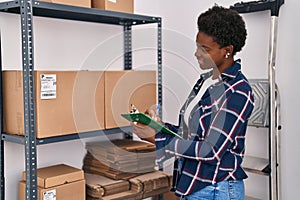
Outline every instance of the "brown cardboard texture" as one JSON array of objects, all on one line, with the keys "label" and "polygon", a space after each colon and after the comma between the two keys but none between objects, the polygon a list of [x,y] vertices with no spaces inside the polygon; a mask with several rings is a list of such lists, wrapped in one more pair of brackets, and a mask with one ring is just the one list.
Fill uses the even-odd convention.
[{"label": "brown cardboard texture", "polygon": [[[78,181],[49,188],[42,188],[38,187],[38,193],[37,191],[38,196],[37,200],[53,199],[62,200],[84,200],[86,199],[85,186],[85,180],[81,180],[79,181]],[[26,195],[25,194],[26,189],[26,185],[25,181],[20,181],[19,183],[18,200],[25,200]]]},{"label": "brown cardboard texture", "polygon": [[[79,169],[63,164],[57,164],[59,165],[55,165],[38,169],[37,172],[38,187],[43,188],[50,188],[56,186],[65,184],[78,181],[84,179],[84,174],[83,170]],[[26,175],[25,170],[22,174],[23,180],[24,181],[26,181]]]},{"label": "brown cardboard texture", "polygon": [[[85,185],[84,173],[83,170],[79,169],[63,164],[60,164],[52,166],[37,169],[37,176],[38,196],[38,200],[51,199],[56,195],[56,199],[65,200],[70,200],[68,199],[77,200],[85,200],[86,193],[85,190],[86,186]],[[19,200],[25,200],[26,177],[26,173],[24,171],[22,174],[23,180],[19,182]]]},{"label": "brown cardboard texture", "polygon": [[[34,71],[34,78],[35,81],[33,86],[35,94],[36,122],[36,132],[37,138],[43,138],[83,132],[104,129],[104,79],[102,71]],[[4,116],[4,132],[13,134],[24,135],[24,117],[23,94],[23,86],[22,71],[17,71],[3,71],[3,94]],[[54,86],[54,90],[46,90]]]},{"label": "brown cardboard texture", "polygon": [[41,0],[39,1],[49,2],[61,4],[76,6],[91,8],[91,1],[89,0]]},{"label": "brown cardboard texture", "polygon": [[101,197],[118,193],[127,191],[130,189],[130,185],[128,181],[124,180],[114,180],[107,177],[94,174],[85,173],[86,187],[86,192],[89,196],[97,198],[101,198]]},{"label": "brown cardboard texture", "polygon": [[96,8],[104,10],[116,11],[119,12],[134,13],[134,0],[92,0],[92,8]]},{"label": "brown cardboard texture", "polygon": [[155,108],[156,102],[156,71],[141,71],[126,70],[122,71],[104,71],[105,77],[105,127],[106,129],[125,126],[129,126],[131,124],[120,115],[123,113],[128,113],[131,108],[130,105],[133,104],[141,112],[143,112],[150,107]]}]

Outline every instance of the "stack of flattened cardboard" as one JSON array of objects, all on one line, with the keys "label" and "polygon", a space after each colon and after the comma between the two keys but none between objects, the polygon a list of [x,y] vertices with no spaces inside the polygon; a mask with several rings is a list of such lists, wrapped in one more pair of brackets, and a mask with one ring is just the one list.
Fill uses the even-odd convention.
[{"label": "stack of flattened cardboard", "polygon": [[102,163],[97,159],[90,153],[87,153],[84,159],[84,164],[83,168],[86,173],[96,174],[101,175],[117,180],[121,179],[126,180],[127,180],[139,174],[134,173],[124,172],[123,171],[117,170],[106,165]]},{"label": "stack of flattened cardboard", "polygon": [[155,145],[141,141],[127,140],[112,140],[114,141],[96,142],[91,142],[86,144],[87,153],[84,159],[84,164],[83,168],[85,172],[86,183],[87,197],[88,200],[138,200],[170,191],[171,181],[171,175],[161,171],[155,171]]},{"label": "stack of flattened cardboard", "polygon": [[85,173],[86,184],[87,200],[138,200],[150,197],[156,196],[156,195],[168,192],[170,189],[172,176],[171,175],[161,171],[155,171],[140,175],[135,177],[128,180],[115,180],[99,175]]},{"label": "stack of flattened cardboard", "polygon": [[131,190],[133,190],[137,192],[137,193],[141,193],[143,194],[142,198],[147,198],[170,191],[172,179],[172,175],[166,173],[161,171],[154,171],[156,172],[152,172],[141,175],[135,177],[130,179]]},{"label": "stack of flattened cardboard", "polygon": [[126,140],[117,140],[101,142],[92,142],[86,144],[87,153],[84,159],[84,164],[83,168],[86,172],[103,175],[115,179],[127,179],[131,178],[140,174],[154,171],[155,163],[155,145],[140,141]]},{"label": "stack of flattened cardboard", "polygon": [[106,196],[127,191],[130,189],[130,185],[128,181],[124,180],[114,180],[107,177],[94,174],[85,173],[86,185],[86,191],[87,195],[91,198],[97,199],[101,199],[105,196]]}]

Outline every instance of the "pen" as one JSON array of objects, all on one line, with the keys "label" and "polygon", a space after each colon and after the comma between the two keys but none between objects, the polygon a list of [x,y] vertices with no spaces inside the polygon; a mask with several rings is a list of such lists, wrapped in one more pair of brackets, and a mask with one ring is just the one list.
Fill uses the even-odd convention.
[{"label": "pen", "polygon": [[159,105],[161,104],[157,104],[156,109],[156,115],[160,116],[159,115],[159,111],[161,106]]},{"label": "pen", "polygon": [[131,103],[131,108],[130,113],[139,113],[138,109],[132,104]]}]

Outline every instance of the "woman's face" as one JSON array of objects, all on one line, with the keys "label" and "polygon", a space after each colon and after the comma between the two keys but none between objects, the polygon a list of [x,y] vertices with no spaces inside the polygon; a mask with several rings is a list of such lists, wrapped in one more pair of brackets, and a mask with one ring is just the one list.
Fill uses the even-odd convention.
[{"label": "woman's face", "polygon": [[196,40],[197,45],[197,49],[195,53],[195,55],[197,59],[201,69],[205,70],[206,69],[210,69],[212,68],[217,69],[221,69],[222,64],[224,64],[225,57],[226,53],[226,50],[220,46],[217,42],[214,41],[213,37],[210,36],[202,32],[198,32]]}]

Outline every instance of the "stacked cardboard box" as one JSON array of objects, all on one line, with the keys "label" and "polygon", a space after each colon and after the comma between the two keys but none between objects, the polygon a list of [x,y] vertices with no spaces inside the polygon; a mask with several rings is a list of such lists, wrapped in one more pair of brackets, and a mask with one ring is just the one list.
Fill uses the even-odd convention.
[{"label": "stacked cardboard box", "polygon": [[89,0],[39,0],[42,1],[55,3],[62,4],[76,6],[91,8],[91,1]]},{"label": "stacked cardboard box", "polygon": [[[170,190],[171,175],[164,173],[166,172],[156,171],[155,172],[151,172],[131,178],[129,181],[121,180],[117,180],[109,179],[103,176],[96,175],[95,174],[93,178],[92,175],[86,176],[87,190],[87,199],[94,200],[138,200],[143,199],[161,194],[166,193]],[[129,186],[128,190],[126,188]]]},{"label": "stacked cardboard box", "polygon": [[141,71],[123,70],[121,71],[105,71],[105,82],[104,86],[105,94],[105,128],[108,129],[117,127],[128,126],[129,122],[122,117],[121,114],[128,113],[131,108],[130,105],[134,104],[137,109],[141,112],[143,112],[152,107],[152,108],[156,106],[157,102],[156,95],[156,89],[157,85],[156,82],[156,71]]},{"label": "stacked cardboard box", "polygon": [[84,164],[83,168],[86,173],[87,191],[87,197],[91,200],[137,200],[161,194],[169,191],[171,186],[171,180],[172,176],[164,172],[154,170],[155,162],[155,145],[141,141],[128,140],[116,140],[104,142],[91,142],[86,144],[87,153],[84,159]]},{"label": "stacked cardboard box", "polygon": [[134,12],[134,0],[39,0],[41,1],[50,2],[59,4],[63,4],[67,5],[84,7],[91,8],[91,7],[94,8],[105,10],[106,10],[129,13],[133,14]]},{"label": "stacked cardboard box", "polygon": [[141,193],[143,194],[143,198],[147,198],[170,191],[172,177],[171,175],[161,171],[154,171],[156,172],[152,172],[141,175],[138,176],[130,179],[131,189],[137,192],[137,193]]},{"label": "stacked cardboard box", "polygon": [[92,8],[96,8],[100,9],[113,11],[130,13],[133,14],[134,12],[134,0],[92,0]]},{"label": "stacked cardboard box", "polygon": [[[35,94],[34,105],[36,112],[36,134],[37,138],[43,138],[90,131],[97,130],[101,130],[105,128],[104,121],[104,78],[103,71],[34,71],[35,81],[33,87]],[[12,134],[24,135],[24,115],[23,92],[23,73],[19,70],[9,70],[3,72],[3,91],[4,123],[4,132]]]},{"label": "stacked cardboard box", "polygon": [[107,196],[110,195],[127,191],[130,189],[130,185],[128,181],[124,180],[114,180],[107,177],[94,174],[85,173],[86,185],[86,192],[89,197],[101,199],[103,196]]},{"label": "stacked cardboard box", "polygon": [[[85,182],[83,170],[78,169],[64,164],[61,164],[38,169],[37,172],[38,200],[51,199],[55,199],[66,200],[70,199],[75,200],[85,200],[86,198]],[[19,182],[19,187],[18,200],[25,200],[26,198],[25,192],[26,186],[26,174],[27,173],[23,172],[23,180]]]},{"label": "stacked cardboard box", "polygon": [[137,175],[139,173],[144,173],[154,171],[155,163],[155,145],[148,143],[139,141],[127,140],[113,140],[115,141],[99,142],[92,142],[86,144],[87,153],[84,159],[84,164],[83,169],[88,172],[92,173],[101,174],[114,179],[127,179]]},{"label": "stacked cardboard box", "polygon": [[[142,111],[156,105],[156,71],[141,71],[123,70],[121,71],[34,71],[35,81],[33,87],[35,94],[34,105],[36,112],[36,134],[37,138],[44,138],[91,131],[121,127],[130,125],[128,121],[122,118],[120,114],[129,112],[131,103]],[[24,115],[23,92],[23,80],[22,71],[18,70],[3,71],[3,84],[4,132],[11,134],[24,135]]]}]

